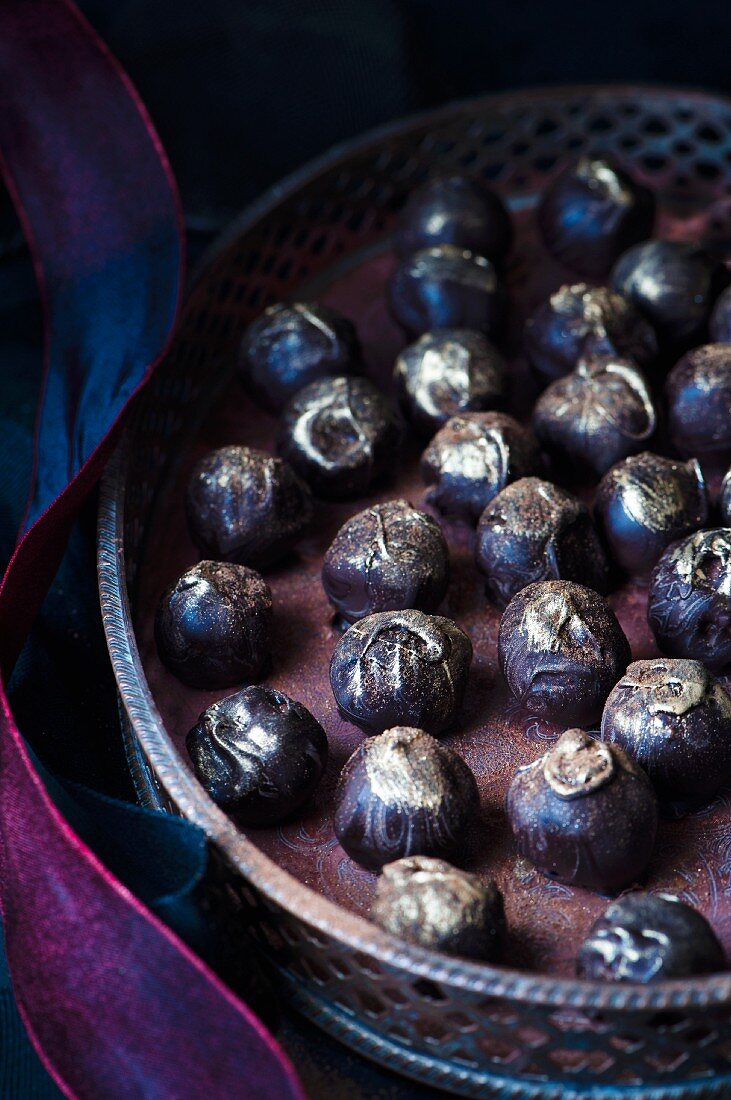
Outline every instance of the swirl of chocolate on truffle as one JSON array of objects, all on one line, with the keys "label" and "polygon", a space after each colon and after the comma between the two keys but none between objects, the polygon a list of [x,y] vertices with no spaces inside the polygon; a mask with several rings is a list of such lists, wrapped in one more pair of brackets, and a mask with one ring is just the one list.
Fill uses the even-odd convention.
[{"label": "swirl of chocolate on truffle", "polygon": [[507,794],[507,813],[520,855],[532,862],[540,872],[553,879],[604,894],[614,894],[641,878],[653,850],[657,826],[657,804],[648,777],[620,748],[598,742],[580,728],[567,730],[544,756],[516,772]]},{"label": "swirl of chocolate on truffle", "polygon": [[651,235],[655,213],[655,200],[651,191],[636,182],[624,171],[606,158],[583,157],[559,174],[544,191],[538,207],[537,219],[546,246],[553,256],[569,268],[591,277],[599,277],[605,274],[625,249]]},{"label": "swirl of chocolate on truffle", "polygon": [[414,508],[405,500],[394,500],[371,507],[351,518],[341,528],[326,553],[322,570],[323,587],[330,601],[346,621],[353,622],[373,613],[414,608],[428,613],[436,609],[446,593],[449,577],[449,554],[446,541],[439,525],[430,515]]},{"label": "swirl of chocolate on truffle", "polygon": [[607,591],[609,573],[607,559],[587,507],[575,497],[554,485],[538,478],[528,477],[512,483],[496,495],[483,512],[478,525],[475,555],[477,567],[486,576],[488,592],[498,605],[504,607],[517,592],[534,582],[555,579],[576,581],[600,592]]},{"label": "swirl of chocolate on truffle", "polygon": [[657,418],[652,399],[643,375],[630,363],[603,356],[580,362],[573,373],[551,383],[537,401],[533,412],[533,428],[540,442],[571,466],[577,464],[600,476],[619,460],[640,450],[655,431]]},{"label": "swirl of chocolate on truffle", "polygon": [[290,551],[309,526],[313,512],[312,499],[308,488],[286,461],[259,450],[243,446],[229,445],[210,452],[197,464],[189,480],[186,498],[186,510],[191,536],[201,552],[209,557],[251,565],[268,565]]},{"label": "swirl of chocolate on truffle", "polygon": [[581,360],[598,356],[630,360],[642,367],[650,365],[657,355],[657,342],[653,329],[626,298],[603,287],[589,287],[586,283],[564,285],[535,311],[525,325],[525,346],[531,365],[547,379],[554,379],[570,373]]},{"label": "swirl of chocolate on truffle", "polygon": [[557,721],[590,723],[599,719],[607,696],[628,665],[631,656],[629,644],[615,616],[604,599],[592,590],[574,582],[558,580],[530,584],[515,595],[503,613],[499,627],[498,655],[501,668],[512,693],[522,706]]},{"label": "swirl of chocolate on truffle", "polygon": [[462,758],[427,734],[423,729],[399,726],[365,740],[348,760],[341,774],[336,792],[335,835],[348,855],[363,866],[376,870],[395,860],[412,855],[445,855],[455,850],[478,811],[479,795],[475,777]]},{"label": "swirl of chocolate on truffle", "polygon": [[342,498],[363,494],[393,466],[401,438],[400,422],[389,402],[368,379],[343,376],[318,380],[300,390],[285,408],[278,433],[278,450],[319,497]]},{"label": "swirl of chocolate on truffle", "polygon": [[389,305],[394,318],[407,332],[416,336],[434,329],[464,328],[479,331],[492,338],[499,334],[504,324],[505,296],[493,264],[484,256],[449,244],[422,249],[403,260],[390,279],[388,290]]},{"label": "swirl of chocolate on truffle", "polygon": [[598,487],[594,507],[595,515],[613,556],[617,563],[630,574],[644,574],[652,568],[663,551],[670,543],[702,527],[708,517],[708,504],[705,484],[699,463],[694,459],[684,462],[645,452],[628,458],[612,467],[603,477]]},{"label": "swirl of chocolate on truffle", "polygon": [[272,595],[269,587],[259,574],[245,566],[204,560],[184,573],[162,597],[155,618],[155,636],[160,659],[181,681],[192,686],[211,690],[261,678],[269,664],[271,652]]},{"label": "swirl of chocolate on truffle", "polygon": [[707,345],[693,349],[680,360],[666,378],[665,391],[667,401],[669,434],[675,447],[682,453],[696,456],[731,451],[731,343]]},{"label": "swirl of chocolate on truffle", "polygon": [[553,749],[542,758],[544,778],[551,790],[564,799],[582,798],[606,785],[615,775],[615,761],[610,749],[580,730],[574,729],[566,732],[556,743]]},{"label": "swirl of chocolate on truffle", "polygon": [[677,979],[720,971],[726,968],[725,953],[712,928],[698,911],[669,894],[652,894],[638,891],[614,901],[594,924],[578,955],[576,966],[577,976],[587,979],[614,982],[646,983],[658,980]]},{"label": "swirl of chocolate on truffle", "polygon": [[490,188],[483,186],[479,188],[464,177],[452,176],[435,178],[427,181],[412,192],[400,213],[394,240],[395,248],[399,256],[406,257],[423,248],[447,244],[472,251],[487,257],[494,262],[500,262],[510,250],[513,237],[513,229],[510,216],[500,197]]},{"label": "swirl of chocolate on truffle", "polygon": [[319,782],[327,761],[328,745],[325,731],[305,707],[274,688],[259,686],[247,688],[208,707],[188,735],[186,745],[198,779],[213,800],[240,824],[258,826],[270,825],[282,820],[307,800]]},{"label": "swirl of chocolate on truffle", "polygon": [[706,802],[731,779],[731,697],[699,661],[667,658],[633,662],[611,692],[605,705],[601,728],[601,739],[621,746],[647,773],[661,799],[678,806],[693,807]]},{"label": "swirl of chocolate on truffle", "polygon": [[404,413],[415,428],[426,436],[430,436],[456,414],[489,409],[502,404],[505,397],[505,360],[482,334],[464,329],[448,329],[426,333],[402,351],[396,360],[394,378]]},{"label": "swirl of chocolate on truffle", "polygon": [[494,881],[483,882],[478,876],[458,869],[445,861],[425,856],[412,856],[387,864],[378,879],[370,917],[382,929],[408,942],[447,954],[495,962],[500,959],[505,931],[505,922],[503,898]]},{"label": "swirl of chocolate on truffle", "polygon": [[330,665],[330,681],[337,705],[344,718],[366,729],[379,731],[401,724],[418,726],[434,734],[453,726],[462,703],[472,656],[472,645],[467,635],[450,619],[426,614],[416,609],[370,615],[351,626],[336,645]]},{"label": "swirl of chocolate on truffle", "polygon": [[427,501],[444,515],[475,523],[492,498],[508,484],[523,477],[540,472],[541,456],[538,444],[532,432],[507,415],[495,412],[465,414],[451,418],[434,437],[422,456],[421,471],[423,480],[430,488],[426,496]]},{"label": "swirl of chocolate on truffle", "polygon": [[729,276],[723,264],[697,244],[682,241],[648,240],[631,248],[621,256],[612,270],[611,285],[614,290],[625,295],[652,325],[665,351],[678,353],[702,341],[705,337],[711,310],[719,294],[729,284]]},{"label": "swirl of chocolate on truffle", "polygon": [[731,662],[731,528],[717,528],[698,532],[670,546],[660,558],[651,576],[648,600],[648,622],[660,648],[668,655],[696,659],[715,667]]},{"label": "swirl of chocolate on truffle", "polygon": [[240,345],[238,366],[243,379],[257,401],[273,413],[279,411],[300,388],[322,377],[357,372],[361,370],[361,349],[353,323],[328,306],[314,303],[295,302],[290,304],[280,303],[269,306],[245,331]]}]

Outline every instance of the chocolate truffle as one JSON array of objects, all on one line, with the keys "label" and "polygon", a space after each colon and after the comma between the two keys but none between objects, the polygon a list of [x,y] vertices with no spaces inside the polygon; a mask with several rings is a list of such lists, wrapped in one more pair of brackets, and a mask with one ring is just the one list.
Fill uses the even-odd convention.
[{"label": "chocolate truffle", "polygon": [[517,771],[507,794],[507,813],[520,855],[532,862],[540,872],[556,880],[604,894],[614,894],[636,882],[645,871],[653,849],[657,826],[657,803],[648,777],[620,748],[597,741],[581,729],[567,730],[544,756]]},{"label": "chocolate truffle", "polygon": [[327,760],[328,745],[324,730],[305,707],[280,691],[269,687],[258,686],[247,688],[208,707],[188,735],[186,745],[198,779],[215,802],[242,825],[265,826],[281,821],[307,800],[319,782]]},{"label": "chocolate truffle", "polygon": [[155,619],[155,635],[159,655],[166,667],[189,686],[211,690],[261,678],[269,664],[272,611],[272,598],[270,588],[259,574],[245,566],[213,561],[202,561],[188,571],[162,596]]},{"label": "chocolate truffle", "polygon": [[278,438],[278,451],[319,497],[344,498],[363,494],[393,466],[401,437],[400,423],[388,400],[365,378],[343,376],[318,380],[301,389],[287,405],[281,420]]},{"label": "chocolate truffle", "polygon": [[448,244],[470,250],[499,263],[507,254],[512,244],[513,230],[509,213],[499,196],[492,190],[486,187],[477,188],[471,181],[459,176],[433,178],[427,181],[411,193],[399,216],[394,242],[397,253],[404,258],[423,248]]},{"label": "chocolate truffle", "polygon": [[450,619],[426,614],[416,609],[370,615],[351,626],[337,644],[330,664],[330,681],[337,705],[344,718],[368,730],[380,731],[399,724],[417,725],[431,733],[439,733],[454,724],[462,703],[472,656],[472,645],[467,635]]},{"label": "chocolate truffle", "polygon": [[432,487],[427,494],[426,500],[444,515],[475,523],[486,506],[501,489],[517,479],[540,472],[541,466],[540,450],[533,434],[508,415],[495,412],[477,412],[453,417],[434,437],[422,456],[421,471],[424,482]]},{"label": "chocolate truffle", "polygon": [[727,287],[718,297],[712,311],[709,323],[709,335],[712,343],[731,343],[731,287]]},{"label": "chocolate truffle", "polygon": [[660,658],[633,662],[611,692],[605,705],[601,728],[601,739],[621,746],[647,773],[660,799],[678,805],[692,807],[705,803],[731,779],[731,700],[720,684],[699,661]]},{"label": "chocolate truffle", "polygon": [[663,551],[670,543],[696,530],[706,522],[708,511],[706,489],[700,466],[695,459],[683,462],[646,452],[624,460],[611,468],[600,481],[595,500],[595,515],[615,561],[630,574],[644,574],[652,568]]},{"label": "chocolate truffle", "polygon": [[209,557],[257,566],[270,564],[290,551],[309,526],[313,512],[312,499],[308,488],[286,461],[262,451],[242,446],[231,445],[209,452],[196,466],[188,483],[186,509],[191,536],[201,552]]},{"label": "chocolate truffle", "polygon": [[394,377],[401,405],[407,418],[421,434],[430,437],[453,416],[464,412],[490,409],[502,404],[505,396],[505,381],[506,365],[501,355],[482,334],[462,329],[449,329],[425,334],[401,352],[396,361]]},{"label": "chocolate truffle", "polygon": [[723,265],[698,245],[682,241],[648,240],[631,248],[619,259],[612,272],[611,283],[613,289],[629,298],[655,329],[662,348],[678,353],[702,341],[706,334],[710,312],[719,294],[728,283],[728,275]]},{"label": "chocolate truffle", "polygon": [[494,881],[483,882],[478,876],[458,869],[445,861],[424,856],[412,856],[387,864],[377,882],[375,898],[370,913],[371,919],[384,930],[408,942],[448,954],[494,962],[500,959],[505,932],[504,901]]},{"label": "chocolate truffle", "polygon": [[722,971],[726,966],[724,951],[711,927],[700,913],[677,898],[666,894],[652,894],[638,891],[612,902],[593,926],[579,953],[576,966],[578,976],[585,979],[615,982],[647,983],[658,980],[679,979]]},{"label": "chocolate truffle", "polygon": [[336,791],[335,835],[347,854],[358,863],[373,870],[403,857],[418,855],[445,855],[455,850],[478,812],[479,794],[474,775],[461,757],[419,728],[397,726],[364,741],[348,760],[341,774]]},{"label": "chocolate truffle", "polygon": [[579,722],[587,724],[598,721],[607,696],[628,665],[631,656],[629,644],[614,614],[601,596],[587,587],[570,581],[556,580],[530,584],[513,597],[502,616],[499,629],[498,654],[500,665],[512,693],[525,709],[559,722]]},{"label": "chocolate truffle", "polygon": [[439,328],[465,328],[479,331],[490,337],[496,336],[503,327],[505,307],[504,293],[493,265],[487,257],[450,245],[442,245],[420,250],[403,260],[391,278],[388,291],[391,311],[397,322],[409,333],[415,336]]},{"label": "chocolate truffle", "polygon": [[334,310],[322,304],[296,302],[291,304],[280,303],[269,306],[244,332],[239,351],[239,369],[245,384],[257,401],[273,413],[281,410],[289,399],[303,386],[323,377],[359,371],[361,362],[360,346],[353,323]]},{"label": "chocolate truffle", "polygon": [[731,344],[713,344],[696,348],[685,355],[670,372],[666,380],[665,391],[668,408],[668,424],[671,440],[679,452],[694,456],[731,451]]},{"label": "chocolate truffle", "polygon": [[475,555],[477,567],[486,576],[488,593],[499,606],[504,607],[517,592],[534,582],[555,579],[575,581],[601,592],[608,590],[608,563],[587,507],[572,495],[550,483],[534,477],[519,479],[498,493],[483,512],[478,525]]},{"label": "chocolate truffle", "polygon": [[731,662],[731,528],[718,528],[698,532],[670,546],[660,558],[651,576],[648,600],[648,621],[659,647],[669,655],[700,660],[714,667]]},{"label": "chocolate truffle", "polygon": [[724,477],[721,487],[719,498],[719,506],[722,523],[726,526],[731,527],[731,468]]},{"label": "chocolate truffle", "polygon": [[651,192],[636,182],[614,163],[604,158],[583,157],[563,171],[545,190],[538,206],[538,223],[546,246],[553,256],[567,267],[587,276],[599,277],[607,273],[616,259],[629,247],[651,235],[655,216],[655,201]]},{"label": "chocolate truffle", "polygon": [[657,354],[657,342],[653,329],[626,298],[603,287],[590,287],[585,283],[563,286],[535,311],[525,326],[525,346],[529,360],[538,373],[549,379],[558,378],[574,370],[580,360],[596,357],[627,359],[641,367],[651,365]]},{"label": "chocolate truffle", "polygon": [[656,429],[656,412],[644,377],[630,362],[605,357],[597,357],[580,362],[573,373],[551,383],[537,401],[533,412],[533,427],[540,441],[573,469],[576,465],[599,476],[620,459],[640,450]]},{"label": "chocolate truffle", "polygon": [[446,593],[449,577],[449,554],[446,541],[439,525],[430,515],[414,508],[405,500],[395,500],[371,507],[349,519],[341,528],[326,553],[322,571],[323,586],[330,601],[345,620],[352,623],[374,613],[413,608],[428,612],[435,611]]}]

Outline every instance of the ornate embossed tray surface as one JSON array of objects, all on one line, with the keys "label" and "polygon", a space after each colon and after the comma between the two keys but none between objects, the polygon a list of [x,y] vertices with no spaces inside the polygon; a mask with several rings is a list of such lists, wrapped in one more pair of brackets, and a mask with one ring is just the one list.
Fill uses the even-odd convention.
[{"label": "ornate embossed tray surface", "polygon": [[[251,929],[277,968],[290,998],[312,1018],[361,1052],[414,1077],[465,1095],[562,1098],[587,1091],[600,1097],[731,1097],[731,974],[646,987],[596,985],[570,978],[576,947],[606,902],[584,891],[549,882],[516,857],[501,805],[514,768],[535,758],[557,734],[557,727],[519,710],[508,699],[496,665],[497,612],[488,602],[471,560],[471,532],[447,525],[454,575],[443,610],[471,634],[476,654],[462,722],[448,741],[468,760],[480,782],[482,814],[460,859],[465,867],[496,877],[505,897],[511,932],[504,968],[441,957],[388,937],[365,920],[376,878],[347,859],[331,834],[332,798],[337,772],[364,735],[337,715],[326,672],[337,637],[319,579],[321,557],[342,520],[370,503],[398,495],[422,501],[417,448],[411,444],[389,485],[372,497],[341,505],[319,504],[316,531],[292,560],[268,575],[275,598],[275,649],[271,682],[304,703],[326,727],[332,751],[326,776],[311,806],[281,827],[240,833],[206,796],[189,771],[182,740],[201,710],[219,695],[185,688],[160,665],[151,635],[159,593],[198,558],[183,521],[182,488],[197,457],[211,446],[237,441],[272,449],[275,422],[251,403],[233,374],[234,352],[240,329],[268,303],[289,296],[316,296],[349,314],[359,326],[369,375],[388,389],[394,356],[405,341],[386,313],[383,288],[394,263],[387,239],[395,211],[408,191],[430,173],[452,170],[489,180],[509,199],[518,231],[508,275],[513,305],[505,349],[511,361],[512,411],[525,415],[536,392],[520,353],[519,335],[526,312],[571,275],[549,261],[533,231],[532,211],[539,191],[562,163],[580,153],[611,151],[656,190],[662,203],[659,235],[705,239],[723,247],[731,200],[731,103],[700,95],[641,89],[570,89],[491,97],[404,122],[336,151],[270,192],[237,223],[217,248],[192,289],[174,347],[147,391],[104,485],[100,515],[99,570],[104,623],[124,708],[125,737],[140,797],[192,818],[208,832],[221,858],[220,899],[236,922]],[[663,821],[647,885],[679,894],[704,911],[731,953],[731,797],[721,796],[711,807],[682,821]],[[638,658],[656,653],[645,619],[645,590],[632,584],[610,598]]]}]

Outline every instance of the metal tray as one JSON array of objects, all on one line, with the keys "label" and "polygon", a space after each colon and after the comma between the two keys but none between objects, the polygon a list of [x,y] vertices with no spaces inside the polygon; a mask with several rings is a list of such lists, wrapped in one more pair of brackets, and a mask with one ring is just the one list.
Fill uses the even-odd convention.
[{"label": "metal tray", "polygon": [[[594,87],[502,95],[451,106],[389,127],[333,151],[269,192],[220,240],[192,288],[174,346],[145,393],[103,484],[99,528],[99,580],[105,631],[123,706],[123,728],[132,773],[142,801],[188,817],[206,829],[218,861],[216,903],[234,926],[248,928],[274,965],[289,1001],[342,1041],[386,1066],[459,1095],[522,1098],[731,1098],[731,974],[644,987],[599,985],[570,977],[576,947],[605,901],[546,880],[516,858],[501,809],[505,788],[516,766],[536,757],[557,728],[510,705],[496,668],[497,611],[488,604],[471,563],[470,534],[457,526],[447,528],[455,574],[444,609],[469,631],[477,650],[463,723],[450,741],[472,764],[481,787],[482,815],[463,862],[496,876],[505,894],[511,933],[506,966],[495,967],[440,956],[391,938],[365,920],[375,878],[349,861],[333,838],[330,822],[336,772],[363,735],[338,717],[329,688],[326,667],[337,637],[318,578],[322,553],[342,520],[371,501],[399,495],[421,500],[416,449],[408,454],[390,486],[366,501],[320,507],[318,531],[295,558],[270,575],[277,611],[273,682],[306,704],[328,729],[332,759],[321,789],[303,815],[279,828],[241,833],[207,797],[188,769],[182,739],[197,715],[216,695],[184,688],[158,662],[151,636],[152,617],[161,590],[196,559],[181,512],[182,486],[195,457],[212,445],[236,440],[271,447],[274,422],[251,404],[234,376],[234,351],[242,327],[268,303],[294,294],[324,298],[357,320],[371,375],[387,387],[394,355],[404,341],[386,315],[382,289],[394,262],[387,240],[395,212],[410,188],[430,174],[450,170],[491,181],[510,202],[519,235],[507,275],[515,304],[507,339],[515,412],[526,412],[535,391],[519,348],[524,314],[571,274],[549,262],[534,232],[532,210],[542,187],[568,158],[610,151],[657,191],[661,204],[660,235],[725,241],[731,197],[731,103],[701,94],[642,88]],[[664,821],[647,885],[680,893],[702,909],[731,948],[731,798],[722,795],[711,807],[682,821]],[[655,653],[644,615],[645,591],[632,584],[610,597],[638,657]]]}]

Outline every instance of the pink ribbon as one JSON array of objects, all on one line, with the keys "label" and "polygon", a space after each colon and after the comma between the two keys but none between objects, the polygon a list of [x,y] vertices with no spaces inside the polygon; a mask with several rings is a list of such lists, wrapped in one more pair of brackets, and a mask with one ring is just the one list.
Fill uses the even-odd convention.
[{"label": "pink ribbon", "polygon": [[[174,322],[182,277],[182,231],[175,185],[157,136],[129,79],[69,0],[8,0],[0,8],[0,167],[18,209],[31,248],[46,315],[46,367],[39,408],[36,468],[32,477],[28,530],[19,542],[0,589],[0,663],[7,678],[61,558],[75,514],[103,468],[119,429],[119,416],[163,352]],[[250,1100],[285,1100],[304,1096],[288,1060],[255,1016],[99,862],[59,814],[32,764],[3,690],[0,696],[0,899],[8,959],[19,1009],[44,1065],[66,1095],[86,1097],[204,1098],[245,1096]],[[49,455],[49,443],[63,436],[68,445]]]}]

